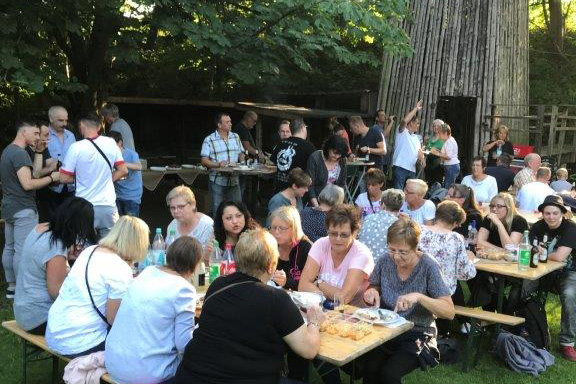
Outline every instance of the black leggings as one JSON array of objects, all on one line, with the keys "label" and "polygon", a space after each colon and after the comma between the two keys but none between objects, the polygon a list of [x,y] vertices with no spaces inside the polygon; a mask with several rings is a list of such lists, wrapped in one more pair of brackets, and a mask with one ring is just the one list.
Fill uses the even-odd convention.
[{"label": "black leggings", "polygon": [[418,357],[404,351],[388,352],[381,348],[377,348],[365,356],[363,375],[363,384],[402,384],[402,378],[419,367],[420,363]]}]

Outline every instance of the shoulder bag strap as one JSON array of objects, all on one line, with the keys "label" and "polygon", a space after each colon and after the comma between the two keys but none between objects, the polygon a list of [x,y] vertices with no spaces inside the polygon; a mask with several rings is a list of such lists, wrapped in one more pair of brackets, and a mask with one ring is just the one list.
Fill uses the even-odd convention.
[{"label": "shoulder bag strap", "polygon": [[85,281],[89,296],[93,307],[101,319],[106,323],[108,328],[110,329],[111,325],[108,321],[106,317],[102,314],[95,304],[90,288],[88,280],[88,268],[91,258],[98,246],[96,246],[92,251],[89,256],[87,262],[85,272]]},{"label": "shoulder bag strap", "polygon": [[92,143],[97,150],[102,156],[105,160],[111,170],[113,169],[113,168],[109,160],[104,153],[96,143],[91,139],[87,139],[88,141]]},{"label": "shoulder bag strap", "polygon": [[237,282],[221,288],[213,293],[209,296],[205,297],[203,306],[205,306],[208,300],[218,294],[224,291],[236,286],[245,284],[250,283],[256,283],[253,281],[244,281],[240,282]]}]

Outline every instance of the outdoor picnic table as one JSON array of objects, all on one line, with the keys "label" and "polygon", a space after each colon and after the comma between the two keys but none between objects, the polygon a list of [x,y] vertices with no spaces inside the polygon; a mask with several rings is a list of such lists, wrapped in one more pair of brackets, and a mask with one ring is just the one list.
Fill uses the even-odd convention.
[{"label": "outdoor picnic table", "polygon": [[361,160],[356,160],[354,161],[347,161],[346,164],[347,167],[358,167],[362,168],[359,171],[355,169],[345,186],[345,191],[351,203],[355,202],[353,199],[360,187],[366,173],[367,169],[375,164],[374,162],[368,162]]},{"label": "outdoor picnic table", "polygon": [[[207,174],[210,172],[203,167],[198,166],[197,168],[169,168],[160,171],[150,169],[142,171],[142,178],[144,187],[150,191],[154,191],[162,180],[167,175],[178,175],[186,185],[192,185],[198,176],[202,174]],[[215,169],[220,173],[245,175],[248,176],[259,176],[272,175],[276,173],[276,166],[271,166],[263,165],[258,167],[244,169],[240,167],[222,167]]]}]

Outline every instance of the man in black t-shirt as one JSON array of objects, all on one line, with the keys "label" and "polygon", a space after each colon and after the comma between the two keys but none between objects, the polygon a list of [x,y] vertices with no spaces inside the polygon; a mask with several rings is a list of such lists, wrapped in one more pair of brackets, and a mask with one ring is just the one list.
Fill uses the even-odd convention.
[{"label": "man in black t-shirt", "polygon": [[515,173],[510,169],[510,164],[513,158],[509,154],[505,153],[499,157],[497,161],[496,166],[490,166],[485,168],[485,173],[490,176],[492,176],[496,179],[498,188],[498,192],[507,192],[514,182]]},{"label": "man in black t-shirt", "polygon": [[[34,178],[38,178],[43,177],[57,170],[57,160],[52,158],[47,148],[50,134],[49,123],[45,122],[41,122],[37,125],[40,127],[40,136],[35,145],[26,147],[25,150],[29,155],[33,164],[32,173]],[[36,200],[39,218],[40,223],[49,221],[52,213],[52,204],[49,203],[49,187],[47,186],[36,191]]]},{"label": "man in black t-shirt", "polygon": [[253,129],[258,120],[258,116],[255,112],[251,111],[247,111],[240,122],[234,126],[232,131],[238,134],[243,145],[244,149],[248,151],[250,155],[255,156],[261,152],[257,148],[252,135],[250,131]]},{"label": "man in black t-shirt", "polygon": [[382,170],[383,166],[384,158],[387,152],[382,132],[376,127],[368,128],[360,116],[350,116],[349,121],[350,127],[353,133],[356,135],[353,142],[353,151],[355,151],[357,156],[362,157],[369,155],[369,161],[375,163],[373,167]]},{"label": "man in black t-shirt", "polygon": [[561,328],[559,336],[560,349],[564,357],[568,360],[576,362],[576,352],[573,347],[576,339],[576,223],[563,217],[567,211],[561,197],[556,195],[549,195],[538,208],[544,217],[533,225],[530,232],[531,242],[535,239],[542,243],[544,235],[547,235],[548,260],[566,262],[564,269],[558,275],[552,275],[555,279],[554,284],[559,292],[562,306],[561,319]]},{"label": "man in black t-shirt", "polygon": [[307,169],[308,158],[315,151],[315,147],[310,142],[306,140],[307,136],[307,127],[303,120],[297,119],[291,122],[290,127],[292,132],[292,136],[283,141],[276,146],[273,151],[270,158],[273,163],[277,165],[276,182],[276,192],[281,191],[291,186],[288,183],[288,173],[293,169],[297,167],[303,169]]}]

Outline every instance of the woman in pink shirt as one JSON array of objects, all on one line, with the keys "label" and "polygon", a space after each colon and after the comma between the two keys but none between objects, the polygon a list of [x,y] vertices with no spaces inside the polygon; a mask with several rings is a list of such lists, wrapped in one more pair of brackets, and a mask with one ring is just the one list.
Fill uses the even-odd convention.
[{"label": "woman in pink shirt", "polygon": [[362,294],[368,285],[368,279],[374,267],[374,262],[370,250],[363,244],[355,239],[360,227],[360,214],[354,206],[343,204],[337,204],[326,214],[326,221],[328,236],[319,239],[312,245],[298,287],[300,291],[319,292],[331,300],[338,298],[341,304],[354,303],[362,303]]}]

